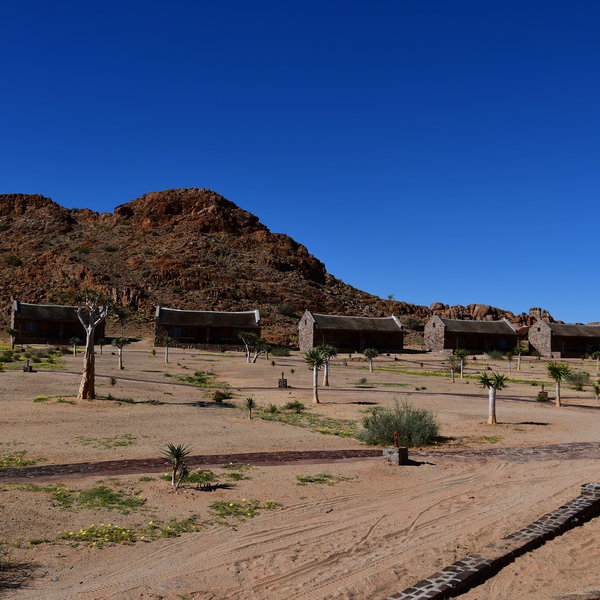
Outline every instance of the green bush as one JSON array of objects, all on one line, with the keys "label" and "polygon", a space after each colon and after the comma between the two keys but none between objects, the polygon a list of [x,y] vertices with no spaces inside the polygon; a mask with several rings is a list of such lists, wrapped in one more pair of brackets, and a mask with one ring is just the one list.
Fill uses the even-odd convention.
[{"label": "green bush", "polygon": [[280,412],[278,406],[273,403],[269,403],[263,410],[263,412],[270,414],[276,414]]},{"label": "green bush", "polygon": [[212,398],[214,402],[219,403],[223,402],[223,400],[227,400],[233,398],[233,394],[229,391],[225,390],[215,390],[212,395]]},{"label": "green bush", "polygon": [[496,350],[492,350],[487,353],[489,358],[493,360],[502,360],[504,357],[501,351]]},{"label": "green bush", "polygon": [[371,445],[391,445],[394,441],[394,432],[399,431],[399,445],[410,447],[427,445],[433,443],[438,436],[439,430],[439,425],[433,413],[426,409],[416,408],[407,403],[397,404],[393,409],[379,407],[375,410],[371,410],[369,415],[363,418],[363,430],[358,435],[359,439]]},{"label": "green bush", "polygon": [[13,254],[11,254],[5,257],[5,263],[9,266],[13,266],[18,267],[23,265],[24,264],[22,260],[17,256]]},{"label": "green bush", "polygon": [[280,304],[277,307],[277,312],[281,315],[285,316],[292,317],[296,316],[295,313],[293,306],[290,304],[285,302]]},{"label": "green bush", "polygon": [[579,391],[583,391],[583,386],[589,384],[590,377],[589,373],[581,371],[574,371],[569,373],[566,377],[567,382],[574,386],[575,390]]},{"label": "green bush", "polygon": [[283,408],[286,410],[290,410],[295,412],[298,413],[302,413],[305,409],[305,405],[301,402],[297,400],[294,400],[289,402],[285,404]]},{"label": "green bush", "polygon": [[279,345],[272,345],[270,349],[270,353],[272,356],[279,357],[289,357],[290,355],[290,351],[287,347]]}]

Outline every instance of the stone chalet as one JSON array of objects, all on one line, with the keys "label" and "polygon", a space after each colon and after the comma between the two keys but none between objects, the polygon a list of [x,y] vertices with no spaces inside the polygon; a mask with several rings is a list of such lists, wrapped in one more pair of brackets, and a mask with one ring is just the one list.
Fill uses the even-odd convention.
[{"label": "stone chalet", "polygon": [[396,316],[380,318],[330,315],[319,314],[306,310],[299,323],[299,346],[301,351],[305,352],[319,345],[328,344],[343,352],[361,352],[368,347],[373,347],[380,352],[393,353],[403,352],[403,334],[402,325]]},{"label": "stone chalet", "polygon": [[155,321],[155,346],[163,346],[165,335],[172,339],[171,344],[175,346],[189,346],[206,349],[222,350],[226,348],[231,349],[242,349],[243,345],[238,335],[243,332],[253,332],[260,336],[260,315],[258,310],[238,312],[200,311],[173,309],[157,306]]},{"label": "stone chalet", "polygon": [[541,356],[556,358],[579,357],[586,353],[591,353],[595,351],[600,351],[600,326],[594,325],[561,324],[538,321],[529,328],[529,344],[540,352]]},{"label": "stone chalet", "polygon": [[[76,337],[85,343],[86,333],[77,315],[77,307],[73,306],[33,304],[20,302],[16,300],[12,304],[11,317],[11,328],[19,331],[15,338],[15,344],[69,344],[69,339]],[[101,323],[95,330],[95,340],[103,338],[105,334],[105,324]]]},{"label": "stone chalet", "polygon": [[474,354],[488,352],[492,350],[497,350],[505,352],[517,346],[519,342],[519,335],[511,323],[505,319],[498,321],[474,321],[442,318],[436,315],[430,318],[424,329],[424,343],[425,349],[434,352],[449,352],[459,348],[465,349]]}]

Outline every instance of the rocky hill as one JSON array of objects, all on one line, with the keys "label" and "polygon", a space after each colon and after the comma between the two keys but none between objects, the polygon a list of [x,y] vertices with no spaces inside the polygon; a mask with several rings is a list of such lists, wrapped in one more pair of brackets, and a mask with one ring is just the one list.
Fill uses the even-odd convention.
[{"label": "rocky hill", "polygon": [[153,192],[115,208],[113,213],[97,213],[87,209],[67,209],[40,195],[0,194],[0,286],[1,324],[7,326],[11,298],[32,302],[66,302],[71,293],[82,287],[93,286],[106,290],[117,302],[131,311],[133,321],[137,326],[150,325],[156,304],[177,308],[216,310],[245,310],[259,307],[267,334],[274,341],[293,343],[298,317],[306,307],[318,312],[372,316],[381,316],[395,312],[418,329],[418,320],[434,314],[453,318],[494,319],[506,317],[518,325],[527,325],[539,318],[536,309],[520,315],[485,305],[451,306],[435,303],[429,307],[382,299],[347,285],[327,272],[324,264],[288,235],[272,233],[253,215],[213,191],[194,188]]}]

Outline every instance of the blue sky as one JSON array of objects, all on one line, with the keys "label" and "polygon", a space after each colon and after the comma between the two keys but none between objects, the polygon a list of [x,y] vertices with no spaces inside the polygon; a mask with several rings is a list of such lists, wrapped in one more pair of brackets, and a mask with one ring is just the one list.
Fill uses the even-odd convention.
[{"label": "blue sky", "polygon": [[487,303],[518,312],[540,305],[564,321],[599,321],[597,261],[600,173],[600,3],[585,1],[472,1],[423,0],[307,1],[71,2],[2,2],[0,51],[0,192],[42,193],[65,206],[105,211],[150,191],[180,187],[205,187],[215,190],[255,214],[274,231],[287,233],[308,247],[336,277],[373,293],[423,305],[438,301],[450,304]]}]

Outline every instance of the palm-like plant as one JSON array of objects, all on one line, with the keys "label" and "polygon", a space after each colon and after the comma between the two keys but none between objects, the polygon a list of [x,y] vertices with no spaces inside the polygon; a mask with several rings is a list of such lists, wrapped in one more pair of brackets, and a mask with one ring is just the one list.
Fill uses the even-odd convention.
[{"label": "palm-like plant", "polygon": [[165,363],[169,363],[169,348],[172,342],[172,338],[171,338],[167,335],[165,335],[162,340],[164,345],[165,350],[164,353],[164,361]]},{"label": "palm-like plant", "polygon": [[318,390],[318,372],[325,364],[327,359],[319,349],[315,348],[306,352],[305,352],[303,357],[305,362],[313,371],[313,403],[317,404],[319,403]]},{"label": "palm-like plant", "polygon": [[325,357],[324,371],[323,384],[324,388],[329,386],[329,375],[330,359],[334,358],[337,354],[337,349],[329,344],[324,344],[317,347]]},{"label": "palm-like plant", "polygon": [[494,372],[490,374],[484,373],[478,376],[477,380],[482,389],[488,389],[488,396],[489,400],[488,407],[488,417],[487,424],[497,424],[496,415],[496,392],[507,387],[508,381],[506,376]]},{"label": "palm-like plant", "polygon": [[592,387],[595,394],[595,398],[597,402],[597,404],[600,399],[600,381],[599,381],[594,384],[593,385]]},{"label": "palm-like plant", "polygon": [[245,403],[246,409],[247,409],[249,414],[249,418],[252,419],[252,410],[256,407],[256,403],[253,396],[250,396],[245,399]]},{"label": "palm-like plant", "polygon": [[521,356],[527,353],[527,349],[519,343],[512,351],[513,355],[517,355],[517,371],[521,371]]},{"label": "palm-like plant", "polygon": [[561,404],[561,381],[567,377],[571,373],[571,369],[567,364],[555,362],[549,362],[547,365],[547,370],[549,377],[555,381],[556,385],[556,396],[555,405],[560,408]]},{"label": "palm-like plant", "polygon": [[123,359],[122,355],[123,353],[123,349],[125,345],[129,344],[129,339],[120,337],[112,339],[112,344],[118,351],[118,361],[119,371],[124,369],[123,363]]},{"label": "palm-like plant", "polygon": [[71,337],[68,342],[72,345],[73,349],[73,355],[76,356],[77,351],[77,347],[81,342],[81,340],[77,337]]},{"label": "palm-like plant", "polygon": [[453,354],[452,354],[447,357],[445,361],[449,368],[451,373],[452,383],[455,383],[455,375],[456,371],[460,369],[461,361],[459,357]]},{"label": "palm-like plant", "polygon": [[600,377],[600,351],[595,351],[590,354],[590,358],[596,360],[596,377]]},{"label": "palm-like plant", "polygon": [[460,371],[461,379],[465,378],[464,377],[464,368],[466,364],[468,355],[469,356],[470,352],[466,349],[458,348],[454,350],[453,354],[459,358],[460,362]]},{"label": "palm-like plant", "polygon": [[176,444],[169,443],[161,452],[162,456],[166,459],[167,463],[171,466],[172,471],[171,482],[172,486],[177,490],[186,472],[187,472],[186,459],[189,455],[191,450],[188,445],[180,444],[174,445]]},{"label": "palm-like plant", "polygon": [[373,361],[379,354],[378,350],[374,348],[366,348],[363,352],[363,354],[367,359],[369,363],[369,369],[372,374],[373,371]]}]

